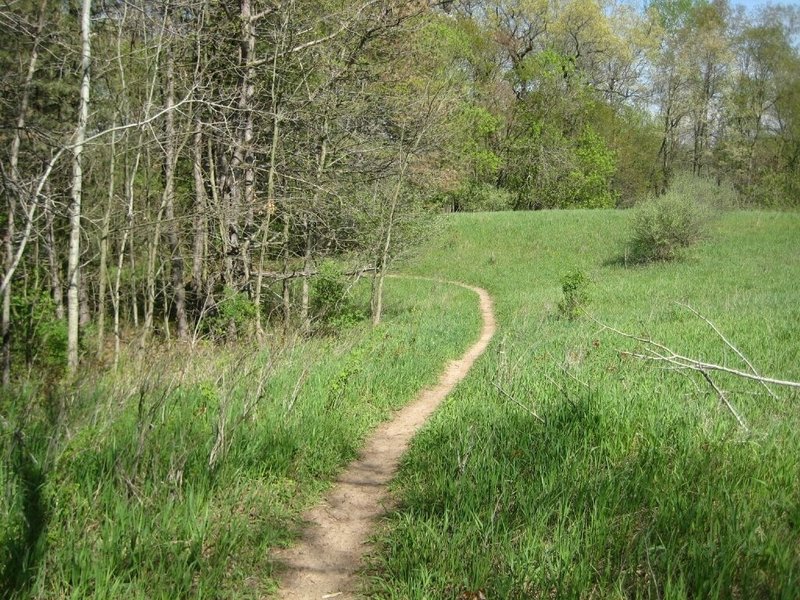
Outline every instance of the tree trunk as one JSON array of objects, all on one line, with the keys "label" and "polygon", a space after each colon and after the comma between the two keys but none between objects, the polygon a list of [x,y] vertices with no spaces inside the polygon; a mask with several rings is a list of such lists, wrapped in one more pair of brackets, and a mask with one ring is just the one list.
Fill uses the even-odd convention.
[{"label": "tree trunk", "polygon": [[97,321],[97,353],[98,359],[102,354],[105,340],[104,331],[106,311],[106,289],[108,253],[111,214],[114,200],[115,188],[115,171],[116,135],[112,132],[109,172],[108,202],[103,220],[100,244],[100,256],[98,290]]},{"label": "tree trunk", "polygon": [[422,139],[424,130],[420,130],[414,143],[403,157],[403,134],[400,139],[400,169],[392,196],[388,218],[385,228],[385,237],[381,253],[377,260],[375,276],[373,280],[373,285],[371,303],[373,325],[378,325],[382,317],[384,281],[388,267],[392,240],[394,229],[396,212],[400,197],[405,176],[411,157],[416,151]]},{"label": "tree trunk", "polygon": [[[309,303],[310,299],[310,287],[309,283],[313,244],[313,234],[308,214],[303,217],[303,226],[305,246],[303,269],[301,307],[301,320],[304,333],[310,333]],[[315,187],[313,198],[312,209],[319,207],[321,182],[326,165],[327,155],[327,118],[323,125],[323,131],[315,176]]]},{"label": "tree trunk", "polygon": [[73,152],[73,166],[71,203],[70,210],[70,234],[68,256],[68,329],[67,352],[69,372],[74,374],[78,367],[79,359],[79,302],[81,211],[83,174],[82,167],[82,156],[88,118],[90,85],[91,47],[90,33],[91,21],[91,0],[82,0],[81,27],[82,50],[81,55],[81,80],[78,123],[75,134]]},{"label": "tree trunk", "polygon": [[[165,215],[167,222],[167,239],[171,256],[171,277],[172,291],[175,304],[177,327],[177,337],[181,340],[187,339],[188,327],[186,313],[186,297],[183,279],[184,263],[179,241],[178,226],[175,217],[174,207],[175,189],[175,172],[177,156],[177,138],[175,129],[174,102],[174,76],[175,64],[173,46],[169,44],[166,51],[167,60],[166,69],[166,101],[164,159],[165,165],[164,174],[164,199]],[[171,23],[168,16],[167,23]]]},{"label": "tree trunk", "polygon": [[204,253],[207,222],[206,212],[207,208],[207,203],[205,185],[202,168],[202,144],[203,138],[201,121],[199,117],[195,120],[193,173],[195,194],[194,215],[193,223],[194,233],[192,263],[192,289],[196,300],[201,297],[203,286],[203,266],[205,257]]},{"label": "tree trunk", "polygon": [[255,70],[251,63],[255,52],[256,32],[255,23],[250,0],[241,0],[242,37],[241,42],[241,63],[244,69],[241,82],[240,99],[240,110],[244,119],[240,141],[244,168],[242,201],[246,218],[240,259],[242,264],[242,277],[240,289],[246,289],[250,283],[250,255],[252,243],[252,235],[255,198],[255,158],[253,150],[254,125],[253,102],[255,91],[254,81],[255,77]]},{"label": "tree trunk", "polygon": [[46,244],[48,253],[48,263],[50,274],[50,288],[55,307],[56,318],[60,320],[64,319],[63,291],[61,281],[61,267],[58,255],[55,241],[54,220],[54,209],[52,199],[49,193],[45,193]]},{"label": "tree trunk", "polygon": [[[288,273],[290,269],[289,267],[290,253],[290,220],[288,210],[284,209],[283,220],[283,269],[284,273]],[[283,306],[284,328],[285,332],[288,332],[290,328],[291,312],[290,281],[288,278],[284,278],[282,286],[282,296]]]},{"label": "tree trunk", "polygon": [[256,313],[256,332],[259,337],[263,336],[261,297],[263,282],[263,276],[264,264],[269,242],[269,231],[272,215],[275,210],[275,189],[276,167],[277,148],[280,129],[280,124],[275,95],[275,85],[273,72],[273,86],[272,90],[273,104],[273,127],[270,154],[270,164],[268,173],[267,184],[266,218],[263,227],[262,241],[259,256],[259,263],[254,296],[254,302]]}]

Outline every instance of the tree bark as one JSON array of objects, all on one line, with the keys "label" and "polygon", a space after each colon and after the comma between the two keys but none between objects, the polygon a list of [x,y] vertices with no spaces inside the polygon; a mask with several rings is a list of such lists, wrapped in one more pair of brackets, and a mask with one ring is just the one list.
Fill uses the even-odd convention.
[{"label": "tree bark", "polygon": [[[171,282],[176,314],[177,328],[177,337],[181,340],[187,339],[188,327],[186,312],[186,295],[183,279],[184,263],[178,233],[178,225],[175,218],[174,204],[175,196],[175,173],[177,157],[177,141],[174,110],[175,66],[174,51],[171,42],[166,48],[166,72],[165,76],[166,99],[165,132],[166,138],[164,146],[164,197],[165,215],[167,222],[167,239],[171,256]],[[172,20],[168,17],[168,27]]]},{"label": "tree bark", "polygon": [[[309,334],[311,325],[309,314],[310,290],[309,279],[312,259],[313,243],[313,235],[308,210],[303,219],[303,227],[305,246],[303,265],[304,276],[302,280],[301,313],[301,321],[304,332]],[[315,189],[313,195],[312,209],[317,208],[320,202],[322,177],[326,167],[327,153],[327,118],[323,125],[323,131],[315,176]]]},{"label": "tree bark", "polygon": [[81,21],[81,39],[82,43],[81,60],[81,80],[78,123],[75,134],[73,152],[73,167],[70,215],[70,234],[68,256],[68,330],[67,351],[68,371],[74,375],[79,365],[79,302],[81,215],[83,175],[82,156],[88,118],[90,86],[91,46],[91,0],[82,0]]},{"label": "tree bark", "polygon": [[193,168],[193,172],[195,196],[193,225],[194,231],[192,262],[192,289],[196,300],[200,298],[203,290],[203,273],[205,242],[207,226],[207,199],[202,167],[202,157],[203,141],[202,124],[200,118],[196,117],[195,122]]},{"label": "tree bark", "polygon": [[97,354],[98,358],[102,355],[105,339],[106,288],[108,272],[108,254],[110,227],[110,222],[115,193],[116,139],[116,133],[112,132],[110,151],[108,200],[104,215],[101,234],[100,247],[97,318]]}]

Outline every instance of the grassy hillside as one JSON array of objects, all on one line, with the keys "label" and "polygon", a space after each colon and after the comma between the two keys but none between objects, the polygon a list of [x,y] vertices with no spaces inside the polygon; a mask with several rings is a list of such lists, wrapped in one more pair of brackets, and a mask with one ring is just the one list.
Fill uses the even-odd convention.
[{"label": "grassy hillside", "polygon": [[630,214],[622,212],[565,212],[453,215],[444,235],[408,271],[457,279],[484,286],[495,296],[500,328],[489,351],[414,442],[395,487],[402,505],[390,518],[369,571],[369,590],[375,597],[394,598],[500,598],[795,598],[800,580],[800,394],[779,389],[777,402],[756,385],[716,376],[751,429],[744,433],[704,381],[620,355],[635,346],[584,316],[573,321],[559,318],[560,280],[564,273],[581,268],[592,280],[587,311],[598,320],[633,333],[646,334],[688,354],[739,367],[740,363],[706,325],[675,302],[686,302],[714,321],[764,373],[800,381],[800,215],[732,212],[715,223],[711,237],[678,263],[627,267],[620,260]]},{"label": "grassy hillside", "polygon": [[[387,282],[385,322],[377,329],[363,323],[336,336],[288,343],[276,341],[260,348],[179,346],[129,357],[118,374],[87,374],[78,386],[39,394],[26,388],[0,400],[0,551],[0,597],[101,598],[261,597],[274,586],[268,548],[289,542],[297,530],[299,511],[315,502],[342,465],[352,460],[368,431],[436,379],[444,363],[460,354],[480,330],[475,295],[454,286],[394,279]],[[60,402],[64,421],[53,420]]]}]

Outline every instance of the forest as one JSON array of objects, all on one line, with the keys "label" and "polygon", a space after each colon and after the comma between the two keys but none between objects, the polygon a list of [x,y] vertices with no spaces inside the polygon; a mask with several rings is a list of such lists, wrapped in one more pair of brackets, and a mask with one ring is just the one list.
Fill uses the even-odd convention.
[{"label": "forest", "polygon": [[[53,597],[66,581],[73,594],[116,597],[125,589],[136,597],[243,594],[231,581],[228,549],[248,542],[213,530],[214,493],[258,462],[247,427],[271,394],[289,413],[309,385],[325,399],[312,418],[340,409],[372,351],[354,348],[355,338],[396,357],[415,347],[422,365],[396,365],[395,388],[368,388],[382,400],[342,431],[317,429],[312,420],[269,431],[259,447],[282,465],[275,506],[294,515],[321,492],[314,482],[290,503],[292,486],[332,476],[370,428],[431,377],[474,331],[474,316],[431,334],[439,346],[421,347],[397,306],[433,323],[449,321],[443,304],[423,318],[414,286],[391,279],[391,272],[441,237],[454,213],[508,212],[503,219],[529,219],[532,211],[603,209],[616,215],[676,190],[708,190],[720,208],[794,213],[800,205],[800,11],[797,6],[773,4],[748,9],[725,0],[241,0],[13,0],[0,7],[0,231],[2,235],[2,391],[0,395],[0,518],[0,593]],[[186,581],[143,568],[143,579],[114,578],[147,555],[141,521],[158,502],[181,497],[193,471],[197,480],[196,508],[161,518],[187,528],[164,539],[189,538]],[[87,580],[86,567],[107,531],[76,560],[57,553],[80,537],[80,527],[99,528],[116,511],[130,517],[108,562]],[[305,453],[289,439],[329,435],[349,438],[339,447]],[[387,314],[398,319],[395,341],[381,341]],[[56,528],[68,505],[81,514],[74,527]],[[78,446],[98,448],[89,467],[77,460]],[[330,364],[327,385],[303,364]],[[285,523],[259,544],[285,543]],[[208,530],[194,530],[195,509],[206,511]],[[174,559],[162,541],[153,542],[164,564]],[[186,452],[167,449],[164,436],[175,436]],[[470,301],[434,290],[459,306]],[[211,530],[221,537],[210,546],[204,544]],[[386,289],[399,290],[393,306]],[[194,415],[204,422],[182,427]]]},{"label": "forest", "polygon": [[3,381],[35,368],[76,370],[89,356],[116,363],[122,345],[171,338],[259,335],[276,327],[311,329],[310,279],[326,258],[345,259],[347,273],[373,269],[373,319],[380,319],[381,281],[392,258],[411,243],[430,212],[496,209],[607,208],[630,206],[648,193],[663,193],[675,172],[687,171],[735,188],[741,204],[763,207],[797,207],[800,181],[800,72],[796,8],[769,7],[753,15],[725,2],[655,1],[643,7],[592,1],[403,2],[175,3],[53,3],[10,3],[2,18],[3,209]]}]

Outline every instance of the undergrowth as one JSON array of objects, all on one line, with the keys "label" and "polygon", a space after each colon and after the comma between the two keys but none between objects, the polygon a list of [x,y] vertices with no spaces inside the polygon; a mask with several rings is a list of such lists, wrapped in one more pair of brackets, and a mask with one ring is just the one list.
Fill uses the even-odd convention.
[{"label": "undergrowth", "polygon": [[320,496],[338,470],[355,456],[367,432],[436,378],[443,364],[459,354],[478,331],[479,319],[474,295],[457,287],[392,279],[387,285],[387,315],[382,326],[355,325],[337,335],[303,340],[272,338],[263,346],[206,345],[151,348],[144,355],[129,349],[116,373],[86,373],[75,386],[20,388],[0,402],[0,568],[2,597],[99,598],[262,597],[274,588],[269,548],[290,543],[299,530],[298,514]]}]

